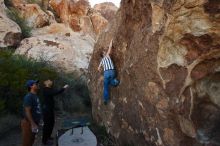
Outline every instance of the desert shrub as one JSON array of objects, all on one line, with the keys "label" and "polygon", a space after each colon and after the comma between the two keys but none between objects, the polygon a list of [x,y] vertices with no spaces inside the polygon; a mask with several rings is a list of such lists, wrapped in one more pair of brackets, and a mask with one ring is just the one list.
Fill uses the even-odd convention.
[{"label": "desert shrub", "polygon": [[13,55],[13,53],[9,51],[1,51],[0,54],[0,110],[1,114],[4,110],[4,108],[7,112],[18,113],[19,111],[19,107],[21,107],[22,98],[25,94],[27,92],[25,86],[26,81],[29,79],[36,79],[43,80],[50,77],[50,78],[54,79],[58,76],[57,75],[56,71],[51,67],[45,66],[45,63],[38,62],[32,59],[28,59],[23,56],[17,55]]},{"label": "desert shrub", "polygon": [[63,106],[60,108],[68,112],[86,112],[90,110],[91,106],[89,94],[88,88],[85,82],[77,75],[73,73],[66,74],[64,73],[60,73],[59,78],[58,77],[56,81],[55,79],[55,85],[60,83],[62,82],[69,85],[69,89],[63,94],[58,97],[57,99],[57,103],[62,103],[61,105]]},{"label": "desert shrub", "polygon": [[7,13],[8,17],[14,21],[20,26],[22,33],[23,38],[26,38],[31,36],[32,34],[31,35],[32,28],[29,26],[28,25],[27,21],[21,16],[18,10],[12,7],[10,7],[7,11]]},{"label": "desert shrub", "polygon": [[14,128],[18,127],[20,122],[19,123],[20,119],[17,117],[19,116],[13,115],[6,114],[6,115],[3,116],[5,117],[0,118],[0,138],[3,136],[5,136],[5,133],[9,131]]},{"label": "desert shrub", "polygon": [[[65,93],[61,95],[62,97],[58,97],[58,101],[63,103],[63,110],[66,110],[70,112],[75,112],[79,111],[86,112],[90,107],[90,100],[87,87],[80,79],[72,74],[61,73],[56,71],[56,69],[46,62],[42,61],[37,61],[33,59],[29,59],[21,55],[13,55],[13,53],[9,51],[0,51],[0,114],[9,113],[15,114],[19,114],[19,113],[24,95],[27,93],[25,86],[26,81],[30,79],[36,79],[40,80],[41,87],[42,89],[42,82],[47,79],[55,80],[55,88],[60,88],[66,83],[70,85],[70,89],[68,89]],[[42,94],[39,95],[43,103],[43,99]]]}]

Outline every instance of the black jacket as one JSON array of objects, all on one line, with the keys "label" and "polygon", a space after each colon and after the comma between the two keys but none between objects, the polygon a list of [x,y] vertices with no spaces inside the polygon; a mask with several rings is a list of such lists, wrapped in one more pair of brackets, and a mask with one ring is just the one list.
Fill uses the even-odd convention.
[{"label": "black jacket", "polygon": [[53,112],[54,108],[54,96],[55,96],[62,93],[66,89],[62,88],[59,90],[54,89],[52,88],[44,87],[43,90],[44,104],[43,108],[45,113],[46,112],[48,111],[49,113],[50,111]]}]

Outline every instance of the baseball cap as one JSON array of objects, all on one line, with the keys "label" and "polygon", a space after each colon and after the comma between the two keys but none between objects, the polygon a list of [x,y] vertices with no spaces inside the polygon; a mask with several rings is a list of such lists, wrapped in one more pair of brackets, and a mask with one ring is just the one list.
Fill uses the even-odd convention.
[{"label": "baseball cap", "polygon": [[39,80],[29,80],[27,81],[25,86],[28,87],[30,87],[34,84],[39,83]]}]

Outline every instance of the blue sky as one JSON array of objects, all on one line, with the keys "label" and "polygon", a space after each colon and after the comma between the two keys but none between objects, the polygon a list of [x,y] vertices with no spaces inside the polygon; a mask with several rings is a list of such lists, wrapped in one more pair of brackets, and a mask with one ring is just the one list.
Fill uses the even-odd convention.
[{"label": "blue sky", "polygon": [[96,4],[98,3],[107,2],[113,2],[118,8],[120,4],[120,2],[122,0],[89,0],[92,7]]}]

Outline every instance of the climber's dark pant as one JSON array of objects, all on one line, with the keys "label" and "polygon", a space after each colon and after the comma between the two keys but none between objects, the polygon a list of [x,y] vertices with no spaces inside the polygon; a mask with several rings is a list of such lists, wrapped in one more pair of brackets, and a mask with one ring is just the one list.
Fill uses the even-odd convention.
[{"label": "climber's dark pant", "polygon": [[106,103],[109,99],[109,89],[110,85],[112,86],[116,86],[120,83],[119,82],[116,78],[116,74],[115,70],[106,70],[108,71],[104,71],[104,101],[106,101]]},{"label": "climber's dark pant", "polygon": [[44,144],[48,141],[51,136],[53,129],[55,121],[55,119],[54,112],[52,111],[48,112],[48,111],[45,112],[44,110],[43,115],[43,122],[44,120],[43,132],[42,143],[44,143]]}]

